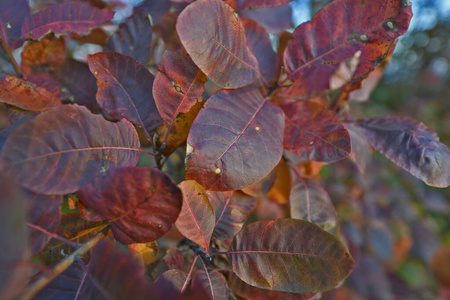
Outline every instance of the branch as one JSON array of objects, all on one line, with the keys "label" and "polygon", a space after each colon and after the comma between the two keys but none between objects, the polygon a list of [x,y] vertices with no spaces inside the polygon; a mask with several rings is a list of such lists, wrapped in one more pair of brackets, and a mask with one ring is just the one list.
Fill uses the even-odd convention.
[{"label": "branch", "polygon": [[24,76],[20,67],[16,61],[8,45],[1,39],[0,40],[0,44],[2,49],[4,50],[8,57],[17,75],[17,76],[22,77]]},{"label": "branch", "polygon": [[[103,230],[97,234],[86,242],[80,245],[80,247],[75,251],[56,265],[53,269],[51,273],[44,275],[37,280],[28,287],[24,292],[21,299],[30,300],[42,289],[54,279],[72,265],[78,256],[82,256],[95,246],[99,242],[106,236]],[[105,228],[108,226],[106,224]]]}]

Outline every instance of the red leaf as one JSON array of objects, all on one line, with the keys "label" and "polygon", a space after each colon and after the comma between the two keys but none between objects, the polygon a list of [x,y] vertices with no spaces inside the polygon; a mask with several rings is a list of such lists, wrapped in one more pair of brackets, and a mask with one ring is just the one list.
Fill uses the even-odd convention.
[{"label": "red leaf", "polygon": [[43,111],[48,110],[61,104],[61,101],[56,98],[55,95],[43,88],[31,82],[22,79],[14,75],[2,74],[0,72],[0,101],[20,108],[25,110],[38,111]]},{"label": "red leaf", "polygon": [[231,260],[232,269],[239,278],[252,286],[279,291],[298,293],[314,293],[328,290],[334,287],[350,273],[354,265],[353,260],[345,247],[337,238],[313,224],[302,220],[286,219],[279,219],[272,221],[258,221],[247,226],[237,234],[232,243],[227,255]]},{"label": "red leaf", "polygon": [[284,117],[283,112],[277,106],[264,100],[258,90],[253,87],[248,87],[243,89],[228,91],[222,91],[209,98],[192,125],[187,141],[186,174],[186,179],[194,179],[207,189],[216,190],[235,190],[244,188],[263,179],[278,163],[282,155],[282,145]]},{"label": "red leaf", "polygon": [[228,288],[226,279],[221,273],[216,270],[211,270],[207,272],[203,270],[199,270],[195,275],[192,281],[192,289],[200,289],[204,291],[209,297],[209,299],[218,300],[230,300],[230,292]]},{"label": "red leaf", "polygon": [[257,60],[259,65],[259,69],[261,74],[268,83],[278,74],[279,64],[278,57],[272,48],[271,41],[265,29],[260,25],[254,21],[250,19],[243,18],[242,22],[245,32],[247,45],[249,49],[255,56]]},{"label": "red leaf", "polygon": [[327,89],[328,80],[323,81],[319,78],[330,78],[331,74],[335,72],[341,61],[354,55],[357,51],[361,51],[361,60],[353,76],[354,81],[358,80],[365,76],[378,64],[385,58],[396,38],[404,34],[409,26],[409,22],[412,16],[411,8],[406,0],[365,1],[355,0],[337,0],[328,5],[314,16],[313,20],[298,26],[293,35],[293,39],[284,54],[284,66],[292,81],[299,80],[309,84],[313,78],[317,89]]},{"label": "red leaf", "polygon": [[311,101],[303,101],[301,102],[294,102],[281,106],[286,115],[286,124],[283,144],[285,149],[294,153],[299,156],[304,160],[321,161],[334,161],[342,159],[348,156],[351,150],[351,142],[348,132],[340,122],[336,114],[322,105]]},{"label": "red leaf", "polygon": [[293,1],[294,0],[236,0],[237,10],[242,11],[244,11],[248,9],[253,9],[269,7],[285,5],[286,4]]},{"label": "red leaf", "polygon": [[361,51],[357,51],[353,56],[345,59],[338,63],[336,61],[337,67],[333,66],[333,72],[329,72],[330,70],[326,68],[318,68],[313,75],[308,73],[308,77],[300,80],[296,80],[283,94],[283,96],[289,96],[294,98],[297,100],[304,100],[312,98],[312,97],[333,91],[343,87],[350,83],[358,65],[360,60]]},{"label": "red leaf", "polygon": [[116,169],[96,177],[79,191],[80,200],[82,204],[94,210],[110,221],[110,225],[115,238],[123,244],[144,243],[153,241],[163,236],[171,227],[180,213],[182,202],[182,196],[180,191],[166,174],[156,169],[145,167],[129,167]]},{"label": "red leaf", "polygon": [[101,23],[105,22],[113,18],[114,13],[105,9],[102,10],[83,2],[66,2],[68,3],[59,4],[51,6],[28,17],[24,22],[21,29],[21,33],[22,37],[17,46],[21,46],[24,39],[30,34],[36,39],[46,34],[50,31],[56,34],[64,34],[68,32],[73,32],[81,35],[85,35],[89,33],[91,29],[99,27]]},{"label": "red leaf", "polygon": [[242,298],[252,300],[307,300],[312,298],[316,294],[312,293],[292,293],[282,292],[264,289],[257,288],[247,284],[240,279],[235,274],[231,273],[228,278],[228,283],[230,287],[234,294]]},{"label": "red leaf", "polygon": [[[24,190],[25,198],[27,201],[27,222],[40,227],[50,232],[55,233],[60,221],[61,216],[60,212],[61,210],[62,196],[47,196],[34,193]],[[33,255],[43,250],[51,238],[51,237],[39,230],[29,227],[28,230],[29,239],[31,247],[31,251]]]},{"label": "red leaf", "polygon": [[187,6],[180,14],[177,21],[176,28],[183,45],[196,65],[215,83],[221,87],[232,89],[242,87],[250,84],[258,78],[258,63],[255,57],[249,50],[246,44],[244,29],[237,15],[230,6],[219,0],[198,0]]},{"label": "red leaf", "polygon": [[184,49],[181,49],[175,52],[166,51],[164,54],[158,67],[158,73],[155,79],[153,87],[153,93],[157,107],[164,121],[171,126],[180,113],[186,113],[198,102],[202,100],[202,95],[204,91],[204,84],[207,80],[205,75],[195,65]]},{"label": "red leaf", "polygon": [[114,245],[109,241],[103,240],[94,248],[92,256],[88,266],[88,276],[81,288],[79,296],[80,299],[141,299],[143,300],[152,298],[150,287],[150,283],[145,276],[145,271],[141,266],[138,261],[128,254],[114,249]]},{"label": "red leaf", "polygon": [[221,192],[207,191],[206,193],[214,209],[216,220],[216,224],[214,230],[214,236],[222,241],[235,236],[239,232],[246,221],[248,216],[255,208],[257,203],[255,198],[245,196],[237,192]]},{"label": "red leaf", "polygon": [[112,51],[127,55],[137,59],[140,63],[145,64],[147,61],[151,53],[152,29],[151,21],[148,12],[144,9],[139,9],[133,13],[133,15],[127,19],[124,23],[120,24],[118,30],[111,35],[107,41],[103,51]]},{"label": "red leaf", "polygon": [[0,38],[7,44],[11,46],[13,42],[19,38],[21,31],[21,27],[24,19],[28,17],[30,13],[30,9],[27,0],[2,0],[0,3]]},{"label": "red leaf", "polygon": [[29,251],[27,251],[27,241],[25,223],[26,212],[25,195],[20,188],[13,183],[10,176],[6,173],[2,171],[0,178],[0,192],[1,196],[0,207],[0,239],[2,246],[2,254],[0,257],[0,299],[19,299],[21,293],[26,285],[30,270],[26,268],[26,262],[28,261]]},{"label": "red leaf", "polygon": [[407,117],[392,116],[358,120],[358,124],[369,141],[375,149],[383,154],[397,165],[423,181],[427,184],[432,186],[444,188],[450,185],[450,150],[446,145],[440,142],[438,137],[435,132],[427,127],[422,123]]},{"label": "red leaf", "polygon": [[155,131],[158,126],[161,125],[161,119],[152,96],[152,88],[154,77],[144,66],[133,58],[119,53],[111,52],[101,52],[93,55],[89,55],[88,60],[89,67],[92,73],[96,76],[98,89],[97,96],[97,100],[100,106],[109,114],[113,117],[120,120],[124,118],[136,125],[145,128],[149,134]]},{"label": "red leaf", "polygon": [[112,168],[136,165],[139,157],[139,139],[133,126],[127,120],[117,123],[112,123],[105,120],[100,116],[91,114],[86,108],[73,105],[62,105],[41,114],[17,128],[9,137],[4,146],[0,156],[0,163],[3,171],[10,170],[17,182],[34,192],[44,194],[65,194],[74,192],[98,173],[102,173]]},{"label": "red leaf", "polygon": [[316,182],[298,177],[292,184],[290,195],[290,204],[291,218],[304,220],[316,224],[325,230],[328,230],[337,226],[338,219],[337,214],[333,204],[327,192],[318,184]]},{"label": "red leaf", "polygon": [[94,76],[90,71],[87,65],[84,63],[79,62],[73,59],[68,59],[62,67],[51,74],[54,79],[58,81],[68,89],[73,96],[73,98],[68,99],[79,105],[85,106],[94,112],[99,110],[95,97],[97,91],[96,80]]},{"label": "red leaf", "polygon": [[182,190],[183,196],[183,204],[181,212],[176,222],[177,229],[187,238],[201,246],[209,253],[209,244],[214,229],[215,217],[213,208],[203,188],[196,182],[192,180],[182,182],[177,186]]}]

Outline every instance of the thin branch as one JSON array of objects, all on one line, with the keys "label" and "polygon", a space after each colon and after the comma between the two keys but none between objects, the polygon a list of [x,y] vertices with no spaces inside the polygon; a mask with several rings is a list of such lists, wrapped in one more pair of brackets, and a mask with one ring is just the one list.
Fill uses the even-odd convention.
[{"label": "thin branch", "polygon": [[[24,293],[21,299],[30,300],[41,290],[54,279],[72,265],[78,256],[82,256],[95,246],[99,242],[106,236],[103,232],[104,227],[100,232],[83,244],[75,251],[56,265],[52,270],[52,272],[41,277],[27,288]],[[107,224],[105,228],[108,226]]]},{"label": "thin branch", "polygon": [[23,77],[23,73],[20,67],[14,57],[8,45],[1,39],[0,40],[1,48],[4,50],[8,57],[18,77]]},{"label": "thin branch", "polygon": [[26,225],[32,228],[40,231],[46,234],[51,237],[56,239],[74,248],[78,247],[79,244],[77,243],[64,238],[64,237],[58,235],[48,231],[45,229],[37,225],[33,224],[27,222]]},{"label": "thin branch", "polygon": [[76,294],[74,300],[78,300],[78,298],[80,294],[82,287],[85,281],[86,277],[88,273],[85,271],[82,279]]},{"label": "thin branch", "polygon": [[183,293],[186,288],[190,278],[193,271],[194,266],[198,258],[198,256],[195,256],[190,268],[189,272],[181,290],[181,293]]}]

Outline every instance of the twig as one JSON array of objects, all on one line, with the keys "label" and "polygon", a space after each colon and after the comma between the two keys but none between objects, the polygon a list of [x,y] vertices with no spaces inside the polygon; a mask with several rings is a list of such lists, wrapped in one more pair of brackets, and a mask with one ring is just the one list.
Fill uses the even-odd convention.
[{"label": "twig", "polygon": [[194,268],[194,266],[198,258],[198,256],[195,256],[190,268],[190,269],[188,273],[185,281],[182,287],[181,292],[182,294],[186,288]]},{"label": "twig", "polygon": [[22,71],[20,67],[16,61],[8,45],[1,39],[0,40],[1,48],[4,50],[8,57],[18,77],[23,77],[23,75]]},{"label": "twig", "polygon": [[27,222],[26,224],[30,227],[36,230],[38,230],[46,234],[51,237],[56,239],[74,248],[78,247],[78,243],[68,240],[63,237],[53,233],[37,225],[30,223]]},{"label": "twig", "polygon": [[86,242],[82,244],[79,248],[67,257],[60,262],[55,266],[50,274],[44,275],[37,280],[26,289],[21,299],[30,300],[42,289],[54,279],[72,265],[78,256],[81,256],[88,252],[91,249],[100,241],[106,236],[103,230],[97,234]]}]

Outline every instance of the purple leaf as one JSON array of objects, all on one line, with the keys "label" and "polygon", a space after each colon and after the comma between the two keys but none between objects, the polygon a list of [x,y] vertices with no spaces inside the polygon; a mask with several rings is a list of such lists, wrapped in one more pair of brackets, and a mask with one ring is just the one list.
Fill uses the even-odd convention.
[{"label": "purple leaf", "polygon": [[[40,227],[50,232],[55,233],[60,221],[61,215],[60,211],[61,211],[62,196],[58,195],[49,196],[47,195],[41,195],[24,190],[25,198],[27,201],[27,222]],[[31,249],[33,255],[43,250],[51,238],[51,237],[39,230],[29,227],[28,228],[28,232]]]},{"label": "purple leaf", "polygon": [[13,131],[4,145],[0,157],[0,163],[3,172],[7,170],[11,172],[18,183],[32,191],[43,194],[65,194],[74,192],[96,175],[112,168],[136,165],[139,158],[139,140],[136,132],[132,124],[125,120],[118,123],[112,123],[105,120],[100,116],[91,114],[86,108],[75,105],[62,105],[43,113],[23,124]]},{"label": "purple leaf", "polygon": [[318,184],[316,182],[298,177],[292,184],[290,195],[290,203],[291,217],[295,219],[301,219],[318,225],[322,228],[326,230],[333,228],[337,225],[338,217],[332,202],[327,192]]},{"label": "purple leaf", "polygon": [[101,52],[88,57],[89,68],[97,79],[98,92],[97,93],[97,100],[100,106],[109,114],[113,117],[119,120],[124,118],[136,125],[145,128],[149,134],[155,131],[162,121],[155,104],[152,94],[152,89],[154,77],[144,66],[133,58],[119,53],[111,52]]},{"label": "purple leaf", "polygon": [[423,181],[427,184],[432,186],[444,188],[450,185],[450,150],[446,145],[440,142],[438,137],[435,132],[427,127],[422,123],[408,117],[394,116],[387,116],[375,118],[358,120],[357,122],[364,134],[375,149],[383,154],[397,165]]},{"label": "purple leaf", "polygon": [[37,39],[51,31],[56,34],[64,34],[68,32],[73,32],[81,35],[85,35],[89,33],[91,29],[99,27],[103,23],[113,18],[114,13],[105,9],[102,10],[83,2],[68,2],[66,3],[53,5],[30,16],[24,21],[21,30],[21,39],[17,47],[21,46],[24,39],[30,34],[33,36],[33,39]]},{"label": "purple leaf", "polygon": [[148,13],[145,9],[139,9],[134,12],[132,16],[127,19],[124,23],[120,24],[118,30],[109,37],[104,48],[104,51],[112,51],[127,55],[137,59],[140,63],[145,64],[147,61],[151,53],[152,29],[152,25]]},{"label": "purple leaf", "polygon": [[192,289],[199,289],[204,290],[205,294],[209,296],[209,299],[218,300],[230,300],[230,294],[225,277],[220,273],[216,270],[208,270],[208,272],[200,269],[195,275],[192,281]]},{"label": "purple leaf", "polygon": [[0,37],[7,45],[11,46],[13,42],[19,38],[21,31],[21,27],[24,20],[28,17],[30,13],[30,9],[27,0],[2,0],[0,3]]},{"label": "purple leaf", "polygon": [[282,146],[284,115],[281,109],[263,99],[259,91],[253,87],[248,87],[243,89],[228,91],[222,91],[209,98],[192,125],[187,141],[186,178],[195,180],[207,189],[224,191],[241,189],[261,180],[277,165],[282,155]]},{"label": "purple leaf", "polygon": [[198,0],[187,6],[180,14],[177,21],[176,28],[181,41],[186,50],[196,65],[215,83],[221,87],[231,89],[239,88],[253,83],[258,77],[258,62],[254,56],[249,50],[246,44],[244,29],[236,12],[229,6],[222,1],[218,0]]},{"label": "purple leaf", "polygon": [[250,19],[243,18],[242,22],[245,32],[247,45],[249,49],[255,56],[257,60],[259,65],[259,69],[261,74],[268,83],[277,75],[279,68],[279,64],[278,57],[272,48],[271,41],[265,29],[260,25],[256,22]]},{"label": "purple leaf", "polygon": [[234,272],[241,280],[253,286],[278,291],[301,293],[315,293],[331,289],[341,282],[353,269],[354,263],[347,249],[336,237],[313,224],[302,220],[288,219],[280,219],[272,221],[259,221],[246,226],[235,237],[227,254],[231,261],[231,265]]}]

